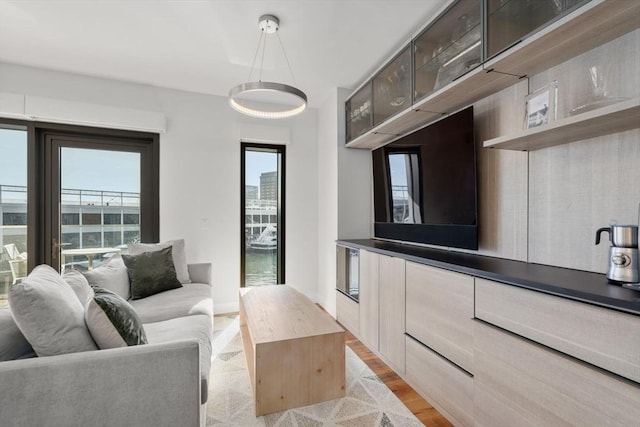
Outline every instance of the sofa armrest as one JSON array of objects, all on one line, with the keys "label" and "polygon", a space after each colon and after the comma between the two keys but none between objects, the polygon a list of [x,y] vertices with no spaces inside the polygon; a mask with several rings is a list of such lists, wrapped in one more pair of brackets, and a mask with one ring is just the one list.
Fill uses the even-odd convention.
[{"label": "sofa armrest", "polygon": [[200,415],[200,381],[198,344],[196,340],[185,340],[159,344],[152,344],[11,361],[0,362],[0,412],[2,416],[0,423],[4,426],[42,426],[46,425],[67,426],[162,426],[198,426]]},{"label": "sofa armrest", "polygon": [[195,264],[188,264],[188,272],[192,282],[196,283],[200,283],[207,284],[211,285],[211,263],[197,263]]}]

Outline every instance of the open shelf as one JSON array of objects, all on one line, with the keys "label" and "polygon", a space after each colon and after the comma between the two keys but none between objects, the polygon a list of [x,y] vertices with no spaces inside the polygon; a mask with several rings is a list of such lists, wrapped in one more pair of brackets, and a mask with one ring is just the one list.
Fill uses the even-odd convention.
[{"label": "open shelf", "polygon": [[634,99],[558,120],[542,126],[529,129],[513,134],[484,141],[484,147],[524,151],[530,151],[573,142],[632,129],[640,127],[640,99]]}]

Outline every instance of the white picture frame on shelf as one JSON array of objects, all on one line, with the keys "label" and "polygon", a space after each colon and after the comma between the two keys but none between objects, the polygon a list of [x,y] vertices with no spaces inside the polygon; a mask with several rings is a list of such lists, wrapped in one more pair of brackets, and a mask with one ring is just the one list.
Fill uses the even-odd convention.
[{"label": "white picture frame on shelf", "polygon": [[554,81],[529,94],[525,98],[525,113],[524,128],[528,129],[544,125],[556,119],[557,115],[557,81]]}]

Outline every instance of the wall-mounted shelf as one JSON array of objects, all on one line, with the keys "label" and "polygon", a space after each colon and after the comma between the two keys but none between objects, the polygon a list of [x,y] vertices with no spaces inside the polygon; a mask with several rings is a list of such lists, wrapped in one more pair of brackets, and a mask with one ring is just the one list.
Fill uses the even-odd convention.
[{"label": "wall-mounted shelf", "polygon": [[619,132],[640,127],[640,99],[634,99],[558,120],[542,126],[529,129],[513,134],[492,139],[484,142],[484,147],[524,151],[528,151],[540,149]]},{"label": "wall-mounted shelf", "polygon": [[591,1],[551,24],[471,71],[366,132],[346,144],[350,148],[375,149],[436,120],[516,83],[520,77],[535,74],[558,64],[636,29],[640,27],[640,1],[626,0],[591,0]]}]

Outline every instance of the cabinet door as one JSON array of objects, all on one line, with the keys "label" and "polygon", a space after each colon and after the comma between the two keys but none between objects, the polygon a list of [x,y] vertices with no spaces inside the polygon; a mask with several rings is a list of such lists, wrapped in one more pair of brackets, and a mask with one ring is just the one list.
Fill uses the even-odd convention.
[{"label": "cabinet door", "polygon": [[474,278],[469,276],[411,262],[408,261],[406,277],[407,297],[407,333],[467,371],[473,373],[473,327],[474,307]]},{"label": "cabinet door", "polygon": [[352,333],[357,336],[359,335],[359,304],[350,298],[338,291],[336,291],[336,318],[344,327]]},{"label": "cabinet door", "polygon": [[379,347],[380,354],[386,359],[394,370],[400,373],[405,373],[405,259],[379,255],[379,288],[380,292],[379,299],[380,314]]},{"label": "cabinet door", "polygon": [[474,390],[473,377],[415,340],[410,337],[406,336],[406,376],[419,393],[429,401],[452,422],[456,425],[473,426],[473,398]]},{"label": "cabinet door", "polygon": [[640,415],[640,386],[588,365],[510,333],[476,320],[474,324],[476,372],[474,378],[474,411],[476,426],[558,426],[562,425],[591,426],[618,425],[623,426],[637,425]]},{"label": "cabinet door", "polygon": [[360,325],[360,338],[366,346],[373,350],[378,350],[378,335],[379,331],[378,324],[378,314],[379,310],[378,306],[379,270],[379,255],[368,251],[360,250],[360,281],[359,285]]}]

